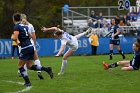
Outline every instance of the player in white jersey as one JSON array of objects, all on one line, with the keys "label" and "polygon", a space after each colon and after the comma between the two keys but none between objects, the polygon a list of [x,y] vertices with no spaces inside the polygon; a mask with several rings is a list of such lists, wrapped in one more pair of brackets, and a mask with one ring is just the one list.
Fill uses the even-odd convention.
[{"label": "player in white jersey", "polygon": [[[31,40],[30,38],[32,44],[34,47],[34,64],[40,66],[41,66],[41,64],[37,53],[36,46],[36,37],[35,30],[32,24],[27,21],[27,16],[25,14],[21,14],[22,22],[24,24],[28,26],[28,33],[30,33],[32,37],[31,36]],[[41,73],[41,71],[37,71],[38,75],[38,76],[40,79],[44,79]],[[27,67],[25,66],[24,66],[25,68]]]},{"label": "player in white jersey", "polygon": [[68,46],[69,48],[67,52],[63,55],[62,64],[60,72],[59,71],[58,75],[64,74],[64,70],[67,64],[67,58],[74,53],[74,50],[75,52],[78,48],[78,40],[76,40],[83,36],[90,33],[92,29],[89,28],[86,32],[81,33],[75,36],[73,36],[56,27],[47,28],[43,27],[41,30],[44,32],[49,31],[54,31],[54,35],[55,37],[60,39],[61,41],[61,46],[59,50],[59,52],[54,56],[58,56],[57,57],[61,55],[65,47]]}]

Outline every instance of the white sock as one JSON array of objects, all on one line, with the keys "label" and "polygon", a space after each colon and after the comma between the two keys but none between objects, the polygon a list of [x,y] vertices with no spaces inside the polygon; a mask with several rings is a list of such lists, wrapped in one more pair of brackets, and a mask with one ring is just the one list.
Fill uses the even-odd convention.
[{"label": "white sock", "polygon": [[67,61],[68,60],[62,60],[62,64],[60,73],[64,73],[65,67],[66,69]]},{"label": "white sock", "polygon": [[82,32],[84,33],[81,33],[75,36],[77,39],[78,39],[86,34],[86,32]]},{"label": "white sock", "polygon": [[[38,59],[34,61],[34,65],[38,65],[36,66],[41,67],[41,64],[39,59]],[[39,73],[42,71],[37,71]]]},{"label": "white sock", "polygon": [[27,68],[25,63],[24,68],[27,72]]}]

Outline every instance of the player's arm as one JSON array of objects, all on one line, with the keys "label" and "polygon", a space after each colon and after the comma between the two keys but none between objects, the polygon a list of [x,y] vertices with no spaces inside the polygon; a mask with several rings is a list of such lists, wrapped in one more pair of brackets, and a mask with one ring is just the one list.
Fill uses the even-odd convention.
[{"label": "player's arm", "polygon": [[36,36],[35,32],[31,32],[33,41],[34,41],[34,45],[36,45]]},{"label": "player's arm", "polygon": [[14,41],[17,41],[18,39],[19,31],[14,31],[13,36],[10,38]]},{"label": "player's arm", "polygon": [[49,28],[43,27],[40,29],[44,32],[51,31],[55,31],[59,28],[55,27],[51,27]]},{"label": "player's arm", "polygon": [[120,34],[120,32],[119,28],[115,29],[118,31],[114,34],[113,38],[114,37]]},{"label": "player's arm", "polygon": [[66,45],[61,45],[60,50],[59,48],[59,52],[54,56],[60,56],[62,53]]}]

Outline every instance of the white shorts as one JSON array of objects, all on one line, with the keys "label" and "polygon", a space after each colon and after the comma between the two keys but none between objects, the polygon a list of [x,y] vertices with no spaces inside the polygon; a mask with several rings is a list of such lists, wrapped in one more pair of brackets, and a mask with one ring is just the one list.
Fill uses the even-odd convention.
[{"label": "white shorts", "polygon": [[72,44],[73,45],[67,45],[70,47],[68,48],[74,51],[76,51],[78,48],[78,41],[76,37],[74,41]]}]

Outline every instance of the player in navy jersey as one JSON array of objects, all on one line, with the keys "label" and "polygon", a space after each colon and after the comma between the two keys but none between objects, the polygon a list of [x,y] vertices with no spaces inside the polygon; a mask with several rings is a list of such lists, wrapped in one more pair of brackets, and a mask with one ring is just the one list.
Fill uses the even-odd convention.
[{"label": "player in navy jersey", "polygon": [[15,23],[14,32],[13,31],[14,35],[12,39],[13,40],[17,42],[19,39],[21,49],[19,57],[19,61],[18,65],[20,72],[22,76],[25,81],[25,84],[23,85],[27,86],[31,86],[30,79],[29,81],[28,75],[24,68],[25,63],[28,69],[37,71],[38,70],[45,71],[49,74],[52,79],[53,77],[52,69],[51,67],[47,67],[47,68],[42,66],[34,65],[32,65],[32,62],[34,54],[34,48],[30,40],[30,36],[31,36],[28,32],[28,27],[21,23],[21,14],[19,13],[15,13],[13,16],[13,22]]},{"label": "player in navy jersey", "polygon": [[128,71],[138,70],[140,67],[140,38],[137,38],[137,39],[136,43],[135,41],[133,45],[134,55],[131,61],[127,60],[129,61],[120,61],[113,63],[109,65],[104,62],[103,63],[104,69],[106,70],[110,68],[119,67],[117,66],[122,66],[121,70]]},{"label": "player in navy jersey", "polygon": [[110,57],[110,60],[112,60],[113,56],[113,48],[115,44],[116,48],[121,55],[122,55],[123,59],[125,59],[125,56],[123,52],[120,47],[120,39],[118,35],[120,34],[119,26],[117,24],[116,26],[115,19],[111,19],[111,23],[110,34],[111,35],[110,40],[109,49],[110,47],[110,55],[109,53]]}]

